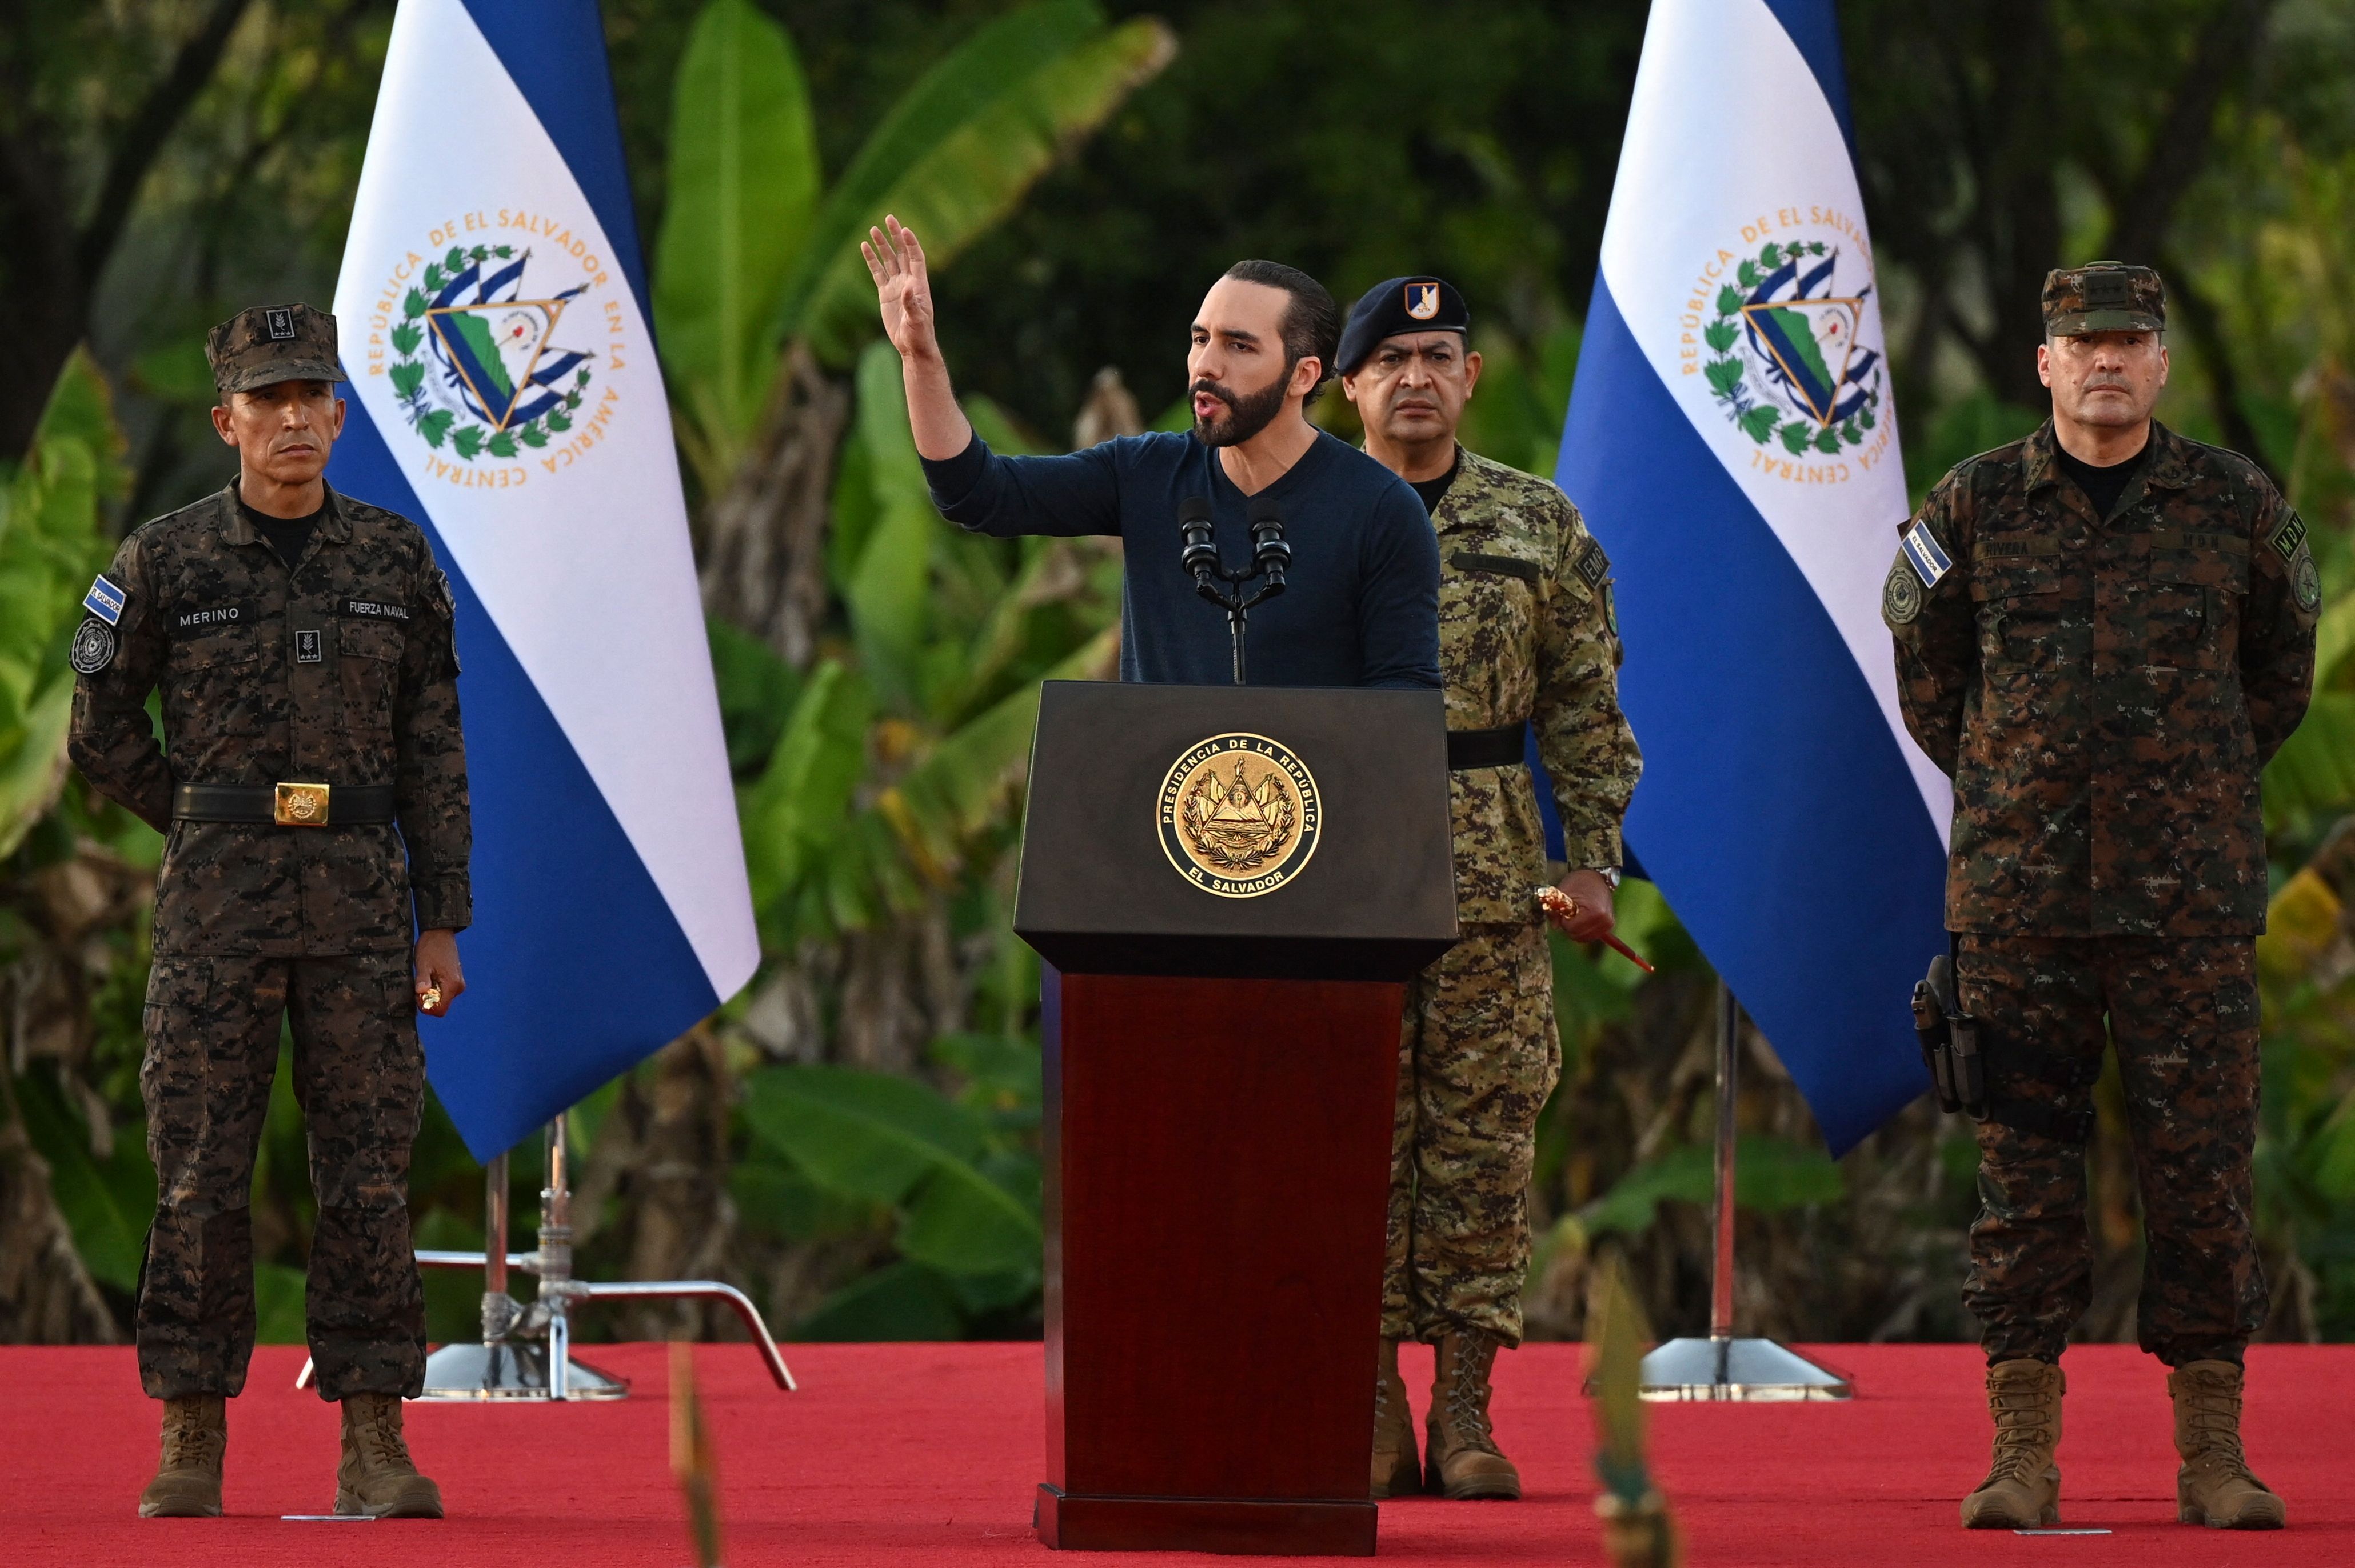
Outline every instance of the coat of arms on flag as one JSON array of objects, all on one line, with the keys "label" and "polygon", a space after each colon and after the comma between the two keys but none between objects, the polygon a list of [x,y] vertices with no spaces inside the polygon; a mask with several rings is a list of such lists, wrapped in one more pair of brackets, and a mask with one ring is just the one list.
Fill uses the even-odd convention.
[{"label": "coat of arms on flag", "polygon": [[570,430],[595,376],[596,353],[557,342],[565,311],[589,291],[595,278],[542,292],[530,286],[533,250],[505,243],[453,246],[436,260],[423,261],[402,294],[401,315],[388,335],[398,356],[388,372],[408,423],[433,449],[444,448],[469,462],[480,455],[510,460]]},{"label": "coat of arms on flag", "polygon": [[1710,270],[1719,279],[1713,316],[1701,335],[1714,356],[1702,366],[1710,388],[1733,422],[1761,446],[1776,440],[1794,458],[1811,452],[1828,457],[1862,445],[1880,422],[1884,381],[1881,349],[1877,312],[1865,309],[1873,289],[1870,260],[1832,240],[1769,241],[1750,255],[1737,258],[1724,251]]}]

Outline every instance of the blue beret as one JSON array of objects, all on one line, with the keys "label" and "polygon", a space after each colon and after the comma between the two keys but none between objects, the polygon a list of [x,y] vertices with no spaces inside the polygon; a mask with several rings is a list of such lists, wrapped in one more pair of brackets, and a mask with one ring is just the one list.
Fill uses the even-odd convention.
[{"label": "blue beret", "polygon": [[1339,343],[1334,368],[1337,374],[1353,374],[1379,343],[1393,335],[1429,331],[1451,331],[1468,334],[1468,310],[1461,294],[1453,285],[1433,276],[1391,278],[1364,293],[1352,308]]}]

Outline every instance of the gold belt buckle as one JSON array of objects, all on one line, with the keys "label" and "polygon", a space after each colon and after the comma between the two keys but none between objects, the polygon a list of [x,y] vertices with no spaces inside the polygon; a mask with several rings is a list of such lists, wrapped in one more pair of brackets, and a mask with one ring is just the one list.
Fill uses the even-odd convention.
[{"label": "gold belt buckle", "polygon": [[330,817],[330,785],[324,783],[280,782],[275,785],[274,819],[279,826],[311,827],[328,825]]}]

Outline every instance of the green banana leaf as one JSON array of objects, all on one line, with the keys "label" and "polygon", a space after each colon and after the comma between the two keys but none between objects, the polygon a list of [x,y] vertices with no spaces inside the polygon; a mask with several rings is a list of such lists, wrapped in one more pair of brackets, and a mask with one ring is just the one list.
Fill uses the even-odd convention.
[{"label": "green banana leaf", "polygon": [[741,780],[755,777],[770,759],[801,690],[801,675],[769,645],[718,617],[708,617],[705,624],[731,773]]},{"label": "green banana leaf", "polygon": [[907,1210],[895,1239],[903,1255],[953,1276],[992,1275],[1039,1267],[1041,1235],[1037,1203],[1034,1161],[1032,1191],[1028,1205],[970,1165],[943,1163],[925,1181]]},{"label": "green banana leaf", "polygon": [[[1580,1217],[1589,1236],[1614,1231],[1638,1234],[1651,1227],[1662,1201],[1709,1203],[1715,1191],[1714,1151],[1706,1145],[1689,1145],[1653,1158],[1629,1170],[1612,1188],[1589,1205]],[[1736,1139],[1736,1207],[1769,1213],[1838,1199],[1845,1189],[1841,1170],[1824,1150],[1762,1135],[1742,1135]]]},{"label": "green banana leaf", "polygon": [[862,666],[885,701],[906,710],[918,696],[918,665],[927,639],[934,545],[945,526],[932,504],[913,441],[901,386],[900,359],[887,342],[878,340],[860,356],[857,376],[858,397],[855,438],[864,451],[876,509],[844,592]]},{"label": "green banana leaf", "polygon": [[[787,727],[770,771],[741,797],[741,813],[754,903],[770,950],[785,950],[798,938],[873,927],[899,913],[913,913],[953,880],[972,842],[1003,825],[1024,776],[1039,705],[1038,686],[1028,683],[932,747],[896,783],[881,789],[868,806],[843,819],[867,764],[866,709],[837,696],[854,677],[827,665],[814,677]],[[1117,628],[1108,628],[1046,673],[1046,679],[1103,679],[1110,671],[1117,645]],[[914,736],[913,726],[887,720],[877,735]]]},{"label": "green banana leaf", "polygon": [[2307,1156],[2311,1164],[2311,1181],[2318,1193],[2342,1213],[2347,1206],[2355,1202],[2355,1094],[2343,1098],[2313,1137]]},{"label": "green banana leaf", "polygon": [[776,315],[772,342],[805,336],[829,362],[843,363],[875,328],[874,289],[857,249],[859,241],[889,211],[916,228],[932,265],[941,266],[1012,208],[1028,188],[1071,147],[1102,124],[1128,95],[1174,58],[1176,41],[1166,25],[1147,17],[1105,31],[1101,11],[1087,0],[1045,0],[991,22],[931,70],[894,106],[835,185],[815,218]]},{"label": "green banana leaf", "polygon": [[779,363],[770,328],[819,196],[822,180],[808,90],[792,41],[783,27],[745,0],[711,0],[693,27],[676,76],[666,207],[657,243],[653,307],[673,397],[689,416],[681,437],[713,494],[736,466],[762,416]]},{"label": "green banana leaf", "polygon": [[763,1141],[755,1141],[729,1171],[730,1189],[742,1224],[750,1234],[789,1242],[808,1242],[863,1234],[873,1227],[875,1203],[824,1187]]},{"label": "green banana leaf", "polygon": [[837,1291],[809,1316],[793,1327],[788,1338],[803,1341],[879,1341],[912,1342],[954,1340],[964,1337],[964,1323],[956,1294],[939,1274],[904,1260],[867,1275]]},{"label": "green banana leaf", "polygon": [[67,653],[82,595],[108,556],[99,508],[126,488],[128,476],[105,383],[85,350],[77,350],[61,373],[25,461],[0,489],[0,859],[11,853],[53,802],[64,776],[64,754],[73,682]]},{"label": "green banana leaf", "polygon": [[790,898],[825,854],[827,843],[848,811],[856,787],[866,767],[866,742],[872,703],[864,681],[837,662],[828,660],[813,672],[794,707],[764,773],[740,799],[740,815],[755,909],[766,912]]},{"label": "green banana leaf", "polygon": [[[900,845],[916,866],[940,880],[962,860],[962,846],[998,820],[1012,802],[1025,775],[1039,708],[1038,684],[1028,683],[949,736],[877,800],[873,810],[890,823]],[[1108,674],[1117,649],[1118,628],[1107,628],[1045,674],[1048,680],[1102,679]]]},{"label": "green banana leaf", "polygon": [[303,1344],[306,1341],[305,1271],[285,1264],[260,1263],[255,1268],[256,1341],[264,1344]]},{"label": "green banana leaf", "polygon": [[48,1071],[30,1071],[14,1080],[18,1108],[29,1139],[49,1167],[52,1193],[72,1235],[76,1251],[94,1279],[127,1293],[134,1289],[156,1195],[156,1178],[144,1149],[142,1129],[137,1125],[115,1128],[111,1155],[101,1160],[92,1150],[90,1133]]},{"label": "green banana leaf", "polygon": [[908,1077],[836,1067],[769,1067],[748,1079],[743,1115],[750,1129],[821,1187],[845,1196],[904,1206],[897,1240],[902,1255],[947,1274],[991,1275],[1037,1266],[1040,1242],[1036,1160],[985,1158],[989,1128],[975,1113]]},{"label": "green banana leaf", "polygon": [[2296,818],[2317,816],[2343,810],[2355,804],[2355,693],[2327,690],[2316,692],[2303,721],[2265,768],[2263,779],[2264,811],[2269,830]]},{"label": "green banana leaf", "polygon": [[2355,649],[2355,593],[2349,593],[2326,607],[2318,623],[2314,686],[2318,691],[2343,683],[2337,679],[2348,653]]},{"label": "green banana leaf", "polygon": [[777,1066],[758,1071],[745,1082],[744,1118],[751,1130],[826,1189],[882,1203],[898,1204],[918,1182],[943,1165],[963,1165],[969,1173],[986,1141],[987,1129],[978,1118],[910,1077],[831,1066]]}]

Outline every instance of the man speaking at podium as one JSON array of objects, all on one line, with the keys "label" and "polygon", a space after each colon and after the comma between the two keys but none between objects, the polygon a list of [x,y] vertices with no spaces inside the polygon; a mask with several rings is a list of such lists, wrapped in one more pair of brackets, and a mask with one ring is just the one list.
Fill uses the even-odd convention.
[{"label": "man speaking at podium", "polygon": [[991,536],[1117,535],[1125,542],[1121,671],[1124,681],[1224,685],[1233,677],[1227,621],[1198,598],[1193,577],[1180,563],[1179,514],[1188,502],[1208,502],[1214,539],[1228,562],[1251,558],[1248,516],[1278,513],[1292,553],[1284,591],[1255,608],[1248,622],[1247,673],[1254,684],[1438,688],[1438,549],[1423,507],[1411,488],[1380,464],[1309,423],[1304,411],[1331,375],[1340,315],[1330,295],[1307,274],[1271,261],[1240,261],[1209,289],[1194,321],[1188,368],[1195,422],[1191,436],[1166,431],[1116,439],[1064,457],[1008,457],[990,452],[957,405],[939,342],[924,255],[914,233],[890,217],[861,248],[877,287],[885,333],[900,355],[911,429],[935,503],[950,521]]}]

